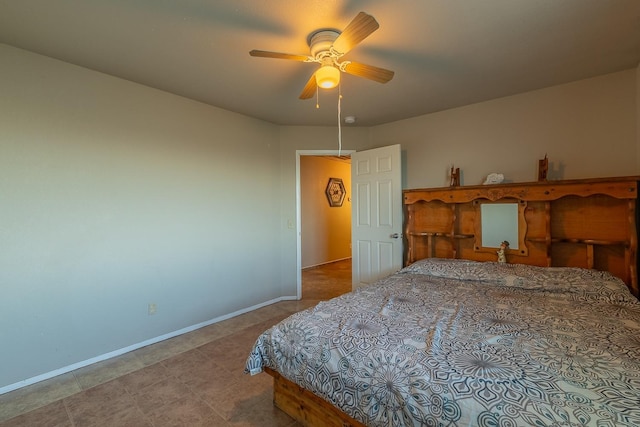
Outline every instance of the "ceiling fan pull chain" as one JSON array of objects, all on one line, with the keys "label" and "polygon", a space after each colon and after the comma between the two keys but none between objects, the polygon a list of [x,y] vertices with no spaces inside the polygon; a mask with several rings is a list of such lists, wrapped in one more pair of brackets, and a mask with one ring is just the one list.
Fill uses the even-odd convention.
[{"label": "ceiling fan pull chain", "polygon": [[316,88],[316,109],[319,109],[319,89],[317,85]]},{"label": "ceiling fan pull chain", "polygon": [[339,84],[338,87],[339,94],[338,101],[338,109],[337,107],[338,113],[338,155],[340,158],[341,154],[342,145],[341,124],[341,102],[342,98],[341,89],[341,84]]}]

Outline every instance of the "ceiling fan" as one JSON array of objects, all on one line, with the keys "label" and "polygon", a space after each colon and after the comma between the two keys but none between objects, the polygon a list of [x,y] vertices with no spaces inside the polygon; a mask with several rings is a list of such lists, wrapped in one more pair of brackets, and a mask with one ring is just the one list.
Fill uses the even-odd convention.
[{"label": "ceiling fan", "polygon": [[315,62],[321,65],[309,79],[300,95],[299,99],[307,99],[312,97],[316,91],[317,87],[330,88],[337,86],[340,80],[340,72],[345,72],[352,75],[369,79],[381,83],[386,83],[393,78],[394,72],[386,69],[350,61],[340,61],[341,58],[363,40],[379,28],[378,22],[370,15],[360,12],[347,26],[342,32],[331,29],[323,29],[312,32],[307,41],[309,45],[311,55],[302,55],[256,50],[249,51],[250,56],[292,60],[303,62]]}]

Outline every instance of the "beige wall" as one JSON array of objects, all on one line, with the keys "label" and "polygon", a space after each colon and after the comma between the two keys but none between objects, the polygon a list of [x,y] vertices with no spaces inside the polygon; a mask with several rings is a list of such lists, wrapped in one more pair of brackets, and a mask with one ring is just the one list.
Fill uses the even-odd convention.
[{"label": "beige wall", "polygon": [[524,182],[537,180],[537,161],[547,154],[550,162],[549,179],[563,179],[631,175],[640,173],[638,158],[636,92],[636,69],[603,76],[476,104],[371,128],[371,145],[377,146],[395,143],[401,144],[406,160],[406,188],[434,187],[448,185],[448,171],[453,163],[462,170],[462,185],[481,184],[488,173],[495,172],[503,173],[507,181]]},{"label": "beige wall", "polygon": [[[351,166],[349,162],[334,160],[328,157],[310,156],[301,156],[300,161],[301,227],[301,266],[305,268],[351,257]],[[338,178],[342,179],[347,195],[341,207],[331,207],[328,202],[325,191],[330,178]]]},{"label": "beige wall", "polygon": [[[277,127],[271,124],[0,44],[0,219],[0,341],[0,393],[3,387],[44,375],[199,324],[281,297],[280,220],[280,159]],[[148,316],[148,303],[157,304],[157,314]]]}]

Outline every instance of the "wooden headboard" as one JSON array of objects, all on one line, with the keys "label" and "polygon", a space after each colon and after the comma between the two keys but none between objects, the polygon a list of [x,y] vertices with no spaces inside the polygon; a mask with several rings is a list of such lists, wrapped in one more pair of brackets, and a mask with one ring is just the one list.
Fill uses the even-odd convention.
[{"label": "wooden headboard", "polygon": [[457,258],[481,261],[497,261],[496,251],[484,248],[479,244],[480,224],[480,204],[491,202],[518,202],[520,216],[518,227],[524,247],[507,251],[508,262],[543,266],[562,266],[591,268],[608,271],[623,280],[635,296],[639,295],[637,272],[638,213],[637,206],[639,176],[558,181],[404,190],[405,250],[405,266],[419,259],[431,257]]}]

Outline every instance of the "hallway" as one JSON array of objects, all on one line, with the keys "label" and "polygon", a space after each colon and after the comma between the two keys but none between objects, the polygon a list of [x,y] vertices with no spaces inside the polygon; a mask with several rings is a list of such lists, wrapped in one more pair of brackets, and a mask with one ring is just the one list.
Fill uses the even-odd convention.
[{"label": "hallway", "polygon": [[342,260],[302,270],[302,300],[327,300],[351,291],[352,271],[352,265],[351,258]]}]

